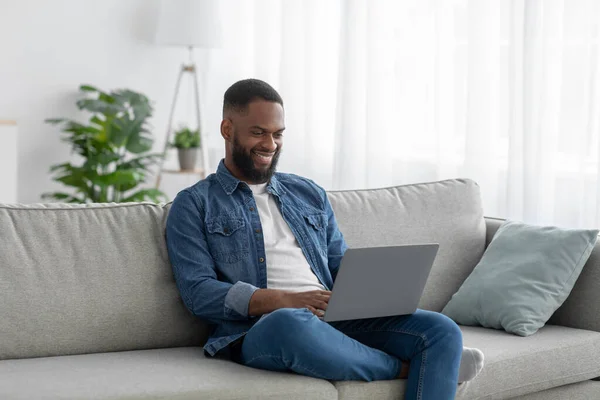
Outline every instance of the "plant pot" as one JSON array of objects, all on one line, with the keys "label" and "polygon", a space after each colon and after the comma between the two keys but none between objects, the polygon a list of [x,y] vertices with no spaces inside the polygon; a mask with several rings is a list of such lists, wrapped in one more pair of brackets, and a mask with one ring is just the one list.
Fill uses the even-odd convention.
[{"label": "plant pot", "polygon": [[197,162],[197,158],[198,148],[190,148],[184,149],[180,148],[178,151],[178,158],[181,171],[182,170],[194,170]]}]

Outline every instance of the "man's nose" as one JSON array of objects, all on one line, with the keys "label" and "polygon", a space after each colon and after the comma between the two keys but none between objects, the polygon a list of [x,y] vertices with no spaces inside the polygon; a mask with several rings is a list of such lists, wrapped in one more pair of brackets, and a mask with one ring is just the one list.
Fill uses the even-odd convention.
[{"label": "man's nose", "polygon": [[275,142],[274,138],[270,135],[266,135],[265,134],[264,139],[261,143],[265,150],[270,151],[268,152],[273,152],[277,149],[277,145]]}]

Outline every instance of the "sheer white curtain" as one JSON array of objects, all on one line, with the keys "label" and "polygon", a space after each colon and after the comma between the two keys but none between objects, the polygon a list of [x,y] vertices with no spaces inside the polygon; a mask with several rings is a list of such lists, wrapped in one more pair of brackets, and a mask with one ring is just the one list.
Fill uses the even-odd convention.
[{"label": "sheer white curtain", "polygon": [[[227,86],[237,79],[255,77],[266,80],[279,90],[285,101],[287,129],[280,170],[311,177],[328,189],[369,188],[458,177],[470,178],[480,183],[486,215],[515,218],[531,222],[577,227],[600,226],[600,64],[599,40],[600,2],[592,0],[345,0],[331,1],[226,0],[222,2],[227,46],[217,58],[213,56],[205,84],[207,98],[219,100],[205,106],[208,126],[218,126],[220,98]],[[208,144],[213,148],[213,167],[222,153],[222,140],[215,129]]]}]

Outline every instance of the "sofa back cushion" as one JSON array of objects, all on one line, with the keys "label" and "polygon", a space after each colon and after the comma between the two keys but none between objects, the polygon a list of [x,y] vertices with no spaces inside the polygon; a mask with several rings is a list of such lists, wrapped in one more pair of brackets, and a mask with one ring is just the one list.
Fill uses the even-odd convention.
[{"label": "sofa back cushion", "polygon": [[440,247],[419,306],[421,308],[440,312],[472,271],[484,252],[486,236],[486,230],[478,184],[472,181],[459,179],[430,183],[392,187],[383,189],[329,192],[328,196],[333,208],[341,230],[349,247],[369,247],[429,243],[439,243]]},{"label": "sofa back cushion", "polygon": [[139,203],[135,204],[71,205],[0,205],[0,359],[20,358],[195,345],[202,343],[206,336],[206,328],[185,309],[174,282],[164,239],[164,226],[168,208],[160,205]]},{"label": "sofa back cushion", "polygon": [[[185,309],[173,278],[164,238],[164,227],[170,206],[145,203],[126,204],[56,205],[0,205],[0,344],[0,360],[9,359],[168,347],[203,345],[209,328]],[[433,183],[401,186],[384,189],[328,192],[341,229],[350,247],[364,247],[422,243],[439,243],[440,247],[420,307],[440,311],[458,289],[480,259],[485,245],[485,228],[478,186],[470,180],[450,180]]]}]

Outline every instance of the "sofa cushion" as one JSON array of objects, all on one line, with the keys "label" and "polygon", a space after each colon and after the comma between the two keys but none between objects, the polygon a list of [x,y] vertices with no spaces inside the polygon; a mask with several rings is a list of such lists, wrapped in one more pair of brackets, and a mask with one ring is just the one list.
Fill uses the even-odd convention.
[{"label": "sofa cushion", "polygon": [[189,314],[182,303],[172,275],[164,239],[164,225],[167,212],[166,207],[149,204],[60,205],[0,205],[0,339],[0,359],[4,359],[197,345],[203,341],[207,333],[196,319]]},{"label": "sofa cushion", "polygon": [[535,334],[528,337],[519,337],[502,331],[477,327],[462,327],[465,346],[479,348],[485,353],[486,363],[483,371],[477,378],[461,388],[465,393],[465,398],[474,399],[493,394],[493,398],[508,398],[535,392],[572,383],[583,381],[600,376],[600,333],[551,325],[546,325]]},{"label": "sofa cushion", "polygon": [[[598,240],[578,279],[569,296],[562,305],[553,315],[547,323],[551,324],[565,326],[580,329],[592,330],[600,333],[600,307],[590,307],[589,304],[600,304],[600,267],[600,240]],[[504,221],[505,220],[494,218],[486,218],[487,234],[486,232],[487,243],[490,243],[493,237]]]},{"label": "sofa cushion", "polygon": [[[465,346],[479,348],[485,353],[485,365],[483,371],[472,381],[459,385],[456,400],[466,400],[486,398],[500,399],[509,398],[586,380],[600,376],[600,333],[557,326],[547,325],[530,337],[520,337],[502,331],[478,327],[461,327]],[[383,399],[397,399],[404,395],[406,380],[359,382],[334,382],[341,400],[372,398]]]},{"label": "sofa cushion", "polygon": [[289,400],[320,399],[337,399],[337,393],[332,383],[289,373],[268,372],[239,365],[226,360],[205,358],[200,347],[179,348],[135,351],[0,361],[0,398],[16,400],[45,399],[111,399],[191,399],[283,399]]},{"label": "sofa cushion", "polygon": [[428,183],[369,190],[337,191],[327,192],[341,230],[349,247],[365,247],[428,243],[439,243],[440,247],[425,288],[419,307],[428,310],[439,311],[443,308],[471,272],[484,253],[486,233],[479,188],[475,181],[459,179]]},{"label": "sofa cushion", "polygon": [[518,400],[585,400],[600,399],[600,382],[589,380],[587,381],[579,382],[550,389],[512,398]]},{"label": "sofa cushion", "polygon": [[461,325],[480,326],[504,330],[522,336],[529,336],[543,326],[569,295],[581,271],[597,241],[599,230],[567,229],[549,226],[535,226],[516,221],[506,221],[497,232],[478,265],[441,312]]}]

